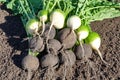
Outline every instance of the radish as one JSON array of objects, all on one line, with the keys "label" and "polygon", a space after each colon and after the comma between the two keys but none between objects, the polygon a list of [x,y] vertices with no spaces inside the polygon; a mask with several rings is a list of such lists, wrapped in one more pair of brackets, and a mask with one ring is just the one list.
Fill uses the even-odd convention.
[{"label": "radish", "polygon": [[38,52],[42,52],[44,49],[44,42],[43,38],[39,36],[34,36],[36,37],[31,37],[29,40],[29,48],[33,53]]},{"label": "radish", "polygon": [[74,15],[70,17],[69,17],[67,21],[67,26],[72,28],[74,30],[80,27],[81,23],[81,18],[80,20],[79,16]]},{"label": "radish", "polygon": [[86,58],[87,59],[91,57],[92,53],[92,49],[90,45],[88,44],[83,44],[84,51],[85,51],[83,55],[82,49],[80,45],[78,46],[77,47],[76,45],[75,52],[76,57],[78,60],[84,58],[82,59]]},{"label": "radish", "polygon": [[76,30],[78,38],[78,39],[80,42],[84,39],[87,38],[88,34],[89,36],[89,30],[88,25],[83,25],[81,26]]},{"label": "radish", "polygon": [[22,61],[22,67],[23,69],[27,69],[28,73],[28,75],[27,80],[31,80],[32,76],[32,71],[34,71],[38,69],[39,65],[39,61],[37,57],[30,55],[28,55],[24,57]]},{"label": "radish", "polygon": [[84,52],[85,52],[82,44],[82,40],[86,38],[87,38],[87,37],[89,34],[89,26],[87,25],[83,25],[79,27],[76,32],[77,32],[78,39],[80,43],[80,44],[83,54],[84,57]]},{"label": "radish", "polygon": [[88,36],[85,40],[86,43],[90,44],[92,48],[98,52],[98,54],[103,62],[106,64],[108,63],[105,61],[104,60],[101,53],[99,49],[101,43],[101,39],[98,33],[94,32],[90,32]]},{"label": "radish", "polygon": [[42,35],[45,29],[45,22],[47,21],[48,17],[48,11],[46,10],[40,10],[38,13],[37,17],[39,18],[42,23],[42,30],[41,35]]},{"label": "radish", "polygon": [[58,29],[59,29],[63,28],[65,20],[65,15],[63,11],[59,9],[54,10],[51,14],[50,17],[51,26],[53,26]]},{"label": "radish", "polygon": [[58,35],[58,39],[62,44],[64,49],[68,49],[72,48],[75,44],[77,40],[77,37],[74,31],[70,28],[65,28],[59,31],[57,37]]},{"label": "radish", "polygon": [[54,49],[55,51],[59,51],[61,49],[62,45],[57,39],[49,39],[48,42],[48,47]]},{"label": "radish", "polygon": [[41,61],[41,67],[43,68],[47,68],[47,67],[51,68],[56,66],[57,65],[59,61],[58,56],[54,55],[52,54],[54,53],[49,53],[47,54],[41,58],[40,63]]},{"label": "radish", "polygon": [[[28,36],[32,36],[38,34],[39,27],[38,24],[39,26],[39,21],[36,19],[30,19],[26,24],[26,28],[25,26],[26,30],[26,31],[28,35]],[[41,26],[41,23],[40,24]]]},{"label": "radish", "polygon": [[53,55],[55,54],[51,52],[45,55],[40,59],[41,65],[41,67],[44,69],[46,69],[45,75],[44,73],[46,79],[44,80],[53,80],[53,78],[55,74],[55,69],[58,67],[59,59],[57,55]]},{"label": "radish", "polygon": [[54,26],[56,29],[60,29],[64,27],[65,17],[65,15],[63,11],[59,9],[55,9],[50,15],[50,21],[51,23],[50,28],[48,34],[49,35],[52,27]]}]

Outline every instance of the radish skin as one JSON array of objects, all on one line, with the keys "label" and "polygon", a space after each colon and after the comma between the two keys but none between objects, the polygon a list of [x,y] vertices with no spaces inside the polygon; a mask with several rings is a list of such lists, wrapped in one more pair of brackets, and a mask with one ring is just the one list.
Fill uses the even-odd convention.
[{"label": "radish skin", "polygon": [[59,29],[63,28],[65,20],[65,16],[64,12],[59,9],[54,10],[51,14],[50,17],[51,26],[53,26],[57,29]]}]

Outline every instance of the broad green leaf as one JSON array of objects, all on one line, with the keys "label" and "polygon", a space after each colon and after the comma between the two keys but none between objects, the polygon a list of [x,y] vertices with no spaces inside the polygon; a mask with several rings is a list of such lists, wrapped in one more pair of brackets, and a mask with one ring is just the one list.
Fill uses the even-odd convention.
[{"label": "broad green leaf", "polygon": [[94,14],[91,18],[90,23],[91,21],[102,20],[108,18],[112,18],[120,16],[120,11],[115,9],[116,8],[106,8],[102,9],[98,12]]}]

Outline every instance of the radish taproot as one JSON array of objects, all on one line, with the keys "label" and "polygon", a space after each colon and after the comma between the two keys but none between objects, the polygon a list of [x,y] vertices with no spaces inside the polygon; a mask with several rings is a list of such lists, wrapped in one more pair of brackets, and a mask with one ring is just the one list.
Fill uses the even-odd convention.
[{"label": "radish taproot", "polygon": [[67,26],[73,29],[74,30],[75,30],[80,27],[81,23],[81,18],[80,20],[79,16],[73,15],[74,16],[70,16],[67,21]]},{"label": "radish taproot", "polygon": [[77,40],[77,37],[74,31],[70,28],[66,28],[62,29],[62,30],[58,32],[58,39],[62,44],[64,49],[68,49],[73,47]]},{"label": "radish taproot", "polygon": [[28,55],[24,57],[22,61],[22,68],[28,71],[28,75],[27,80],[31,80],[32,76],[32,71],[34,71],[38,69],[39,65],[39,61],[37,57],[30,55]]},{"label": "radish taproot", "polygon": [[26,24],[25,28],[28,35],[28,36],[32,36],[38,34],[39,26],[40,25],[41,27],[41,23],[38,23],[40,22],[36,19],[32,19],[28,20],[28,22]]},{"label": "radish taproot", "polygon": [[106,64],[109,64],[103,59],[102,54],[99,49],[101,44],[101,39],[98,33],[94,32],[90,32],[88,36],[85,40],[85,43],[90,44],[93,49],[96,50],[102,61]]},{"label": "radish taproot", "polygon": [[80,45],[82,50],[83,55],[84,57],[84,51],[85,53],[82,42],[83,40],[84,39],[88,37],[89,33],[89,25],[81,25],[76,31]]},{"label": "radish taproot", "polygon": [[47,21],[48,17],[48,11],[46,10],[40,10],[37,15],[37,16],[40,20],[42,23],[42,30],[41,35],[42,35],[45,29],[45,22]]}]

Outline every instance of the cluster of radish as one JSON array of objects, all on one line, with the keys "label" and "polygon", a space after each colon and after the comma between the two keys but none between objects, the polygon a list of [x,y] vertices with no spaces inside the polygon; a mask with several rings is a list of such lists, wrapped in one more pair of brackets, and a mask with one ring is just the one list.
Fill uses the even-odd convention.
[{"label": "cluster of radish", "polygon": [[[71,67],[75,64],[76,58],[79,59],[83,58],[85,57],[86,59],[90,57],[92,53],[92,49],[91,48],[95,49],[98,53],[101,59],[104,63],[106,63],[103,59],[99,49],[101,42],[100,36],[97,33],[90,30],[88,25],[83,25],[79,16],[73,15],[67,18],[67,15],[63,14],[65,13],[59,9],[56,9],[50,13],[48,11],[44,10],[39,11],[36,19],[31,19],[27,22],[26,27],[26,31],[29,37],[28,41],[29,43],[29,54],[23,59],[22,64],[23,68],[28,70],[28,78],[26,79],[30,80],[31,78],[30,73],[33,71],[38,69],[38,67],[41,67],[41,69],[45,69],[46,77],[43,78],[46,80],[53,80],[55,75],[54,74],[54,70],[60,66],[60,65],[64,66],[64,71],[63,80],[65,80],[66,76],[66,70],[68,70],[72,73]],[[42,56],[38,59],[37,55],[41,55],[42,53]],[[48,15],[49,14],[51,15]],[[62,56],[59,56],[60,55]]]}]

